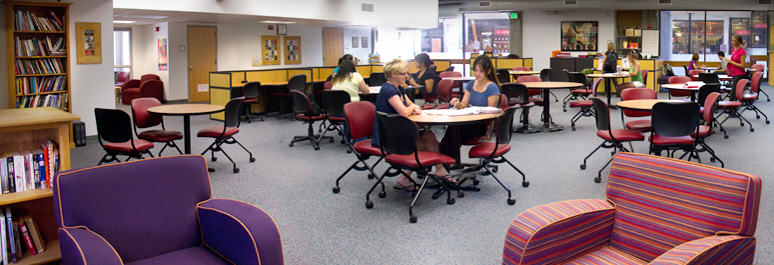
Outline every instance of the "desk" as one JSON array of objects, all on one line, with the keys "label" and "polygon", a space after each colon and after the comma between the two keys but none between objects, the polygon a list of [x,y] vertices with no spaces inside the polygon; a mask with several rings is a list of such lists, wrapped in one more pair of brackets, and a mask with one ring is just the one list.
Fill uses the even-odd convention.
[{"label": "desk", "polygon": [[190,116],[209,114],[220,112],[225,110],[224,106],[208,104],[174,104],[172,105],[165,105],[148,108],[148,113],[171,116],[184,116],[184,150],[185,154],[191,154],[191,149]]},{"label": "desk", "polygon": [[568,88],[581,87],[585,85],[581,83],[569,82],[522,82],[528,88],[537,89],[541,89],[543,93],[543,100],[544,104],[543,109],[543,125],[540,126],[541,129],[550,131],[554,131],[563,130],[563,126],[553,123],[551,119],[550,112],[550,107],[549,90],[551,89]]},{"label": "desk", "polygon": [[696,94],[703,85],[703,84],[699,85],[696,87],[687,87],[686,88],[684,84],[665,84],[660,86],[662,87],[660,88],[665,88],[671,90],[676,90],[689,91],[691,92],[690,99],[692,101],[696,101]]},{"label": "desk", "polygon": [[464,115],[459,116],[437,115],[432,115],[423,113],[419,115],[411,115],[407,117],[418,125],[426,125],[430,126],[435,125],[448,125],[449,127],[446,132],[447,134],[451,134],[452,145],[456,147],[452,149],[454,153],[451,156],[456,160],[455,168],[460,168],[460,154],[459,149],[462,140],[452,127],[454,125],[461,125],[479,123],[485,122],[499,117],[502,113],[490,114]]},{"label": "desk", "polygon": [[704,70],[709,73],[710,73],[718,69],[718,67],[701,67],[698,69]]},{"label": "desk", "polygon": [[613,73],[597,74],[592,74],[586,75],[586,77],[597,78],[604,78],[605,86],[605,92],[607,100],[607,104],[610,105],[611,97],[611,91],[610,87],[611,79],[614,78],[627,78],[632,76],[629,76],[628,72],[622,72],[622,74]]}]

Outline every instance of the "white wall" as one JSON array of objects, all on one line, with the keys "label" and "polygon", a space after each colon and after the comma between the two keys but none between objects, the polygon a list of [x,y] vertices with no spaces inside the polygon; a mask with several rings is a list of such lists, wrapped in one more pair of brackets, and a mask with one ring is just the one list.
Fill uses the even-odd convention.
[{"label": "white wall", "polygon": [[276,28],[272,30],[267,29],[269,24],[265,24],[254,22],[245,22],[238,24],[219,24],[217,33],[218,37],[217,49],[218,57],[218,71],[225,71],[232,70],[265,69],[297,67],[309,67],[322,65],[322,27],[316,27],[302,26],[295,24],[289,24],[287,27],[287,36],[301,36],[301,50],[302,60],[301,64],[289,65],[285,65],[283,57],[281,65],[261,66],[253,66],[253,59],[256,58],[260,61],[261,47],[261,35],[276,35]]},{"label": "white wall", "polygon": [[[563,21],[598,21],[598,27],[599,31],[598,40],[599,53],[606,51],[607,41],[614,41],[615,35],[615,11],[595,10],[581,10],[577,11],[569,10],[561,10],[555,15],[547,15],[541,11],[523,11],[522,15],[523,23],[523,58],[533,58],[533,69],[542,69],[551,67],[549,59],[552,51],[561,49],[560,24]],[[573,57],[582,54],[586,54],[589,52],[570,52]]]},{"label": "white wall", "polygon": [[[344,54],[351,54],[356,58],[360,58],[360,64],[366,64],[367,62],[368,54],[373,50],[372,43],[373,41],[371,37],[371,28],[364,27],[362,28],[344,28],[343,31]],[[364,48],[362,45],[362,37],[366,37],[368,40],[368,46]],[[358,48],[353,48],[352,37],[357,37],[357,44]]]}]

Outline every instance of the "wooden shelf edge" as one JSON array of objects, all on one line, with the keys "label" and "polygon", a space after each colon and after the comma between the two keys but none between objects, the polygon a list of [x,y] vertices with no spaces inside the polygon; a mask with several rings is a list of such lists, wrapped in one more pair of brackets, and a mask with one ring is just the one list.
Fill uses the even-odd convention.
[{"label": "wooden shelf edge", "polygon": [[17,260],[16,265],[38,264],[42,264],[56,261],[61,259],[61,249],[59,244],[59,240],[55,240],[46,242],[45,252],[39,253],[35,255],[31,255],[26,251],[26,256],[21,259]]},{"label": "wooden shelf edge", "polygon": [[10,205],[21,202],[39,199],[51,197],[53,196],[53,189],[49,188],[44,189],[36,189],[20,192],[11,193],[5,194],[0,195],[0,206]]}]

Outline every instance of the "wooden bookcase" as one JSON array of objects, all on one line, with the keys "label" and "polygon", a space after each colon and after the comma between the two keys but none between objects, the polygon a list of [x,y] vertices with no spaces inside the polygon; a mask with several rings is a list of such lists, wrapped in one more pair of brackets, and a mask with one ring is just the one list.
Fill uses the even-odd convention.
[{"label": "wooden bookcase", "polygon": [[71,100],[70,77],[69,37],[68,24],[70,3],[40,2],[26,2],[6,1],[6,29],[9,106],[13,108],[21,108],[45,106],[52,106],[72,113]]},{"label": "wooden bookcase", "polygon": [[[52,140],[57,143],[60,157],[60,170],[70,170],[70,147],[69,143],[71,131],[70,127],[72,121],[79,120],[79,116],[51,107],[41,107],[39,108],[12,109],[0,110],[0,154],[5,153],[38,149],[44,140]],[[36,255],[25,254],[16,264],[40,264],[60,260],[61,256],[57,235],[58,227],[55,219],[52,196],[53,192],[51,188],[37,189],[0,195],[0,210],[10,206],[15,216],[32,215],[40,230],[41,235],[46,243],[46,250]]]}]

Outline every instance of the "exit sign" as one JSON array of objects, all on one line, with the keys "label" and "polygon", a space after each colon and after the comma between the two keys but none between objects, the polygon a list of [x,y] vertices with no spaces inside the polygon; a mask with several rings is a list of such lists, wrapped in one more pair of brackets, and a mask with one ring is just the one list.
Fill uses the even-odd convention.
[{"label": "exit sign", "polygon": [[509,14],[511,20],[512,19],[518,19],[518,14],[517,12],[513,12]]}]

